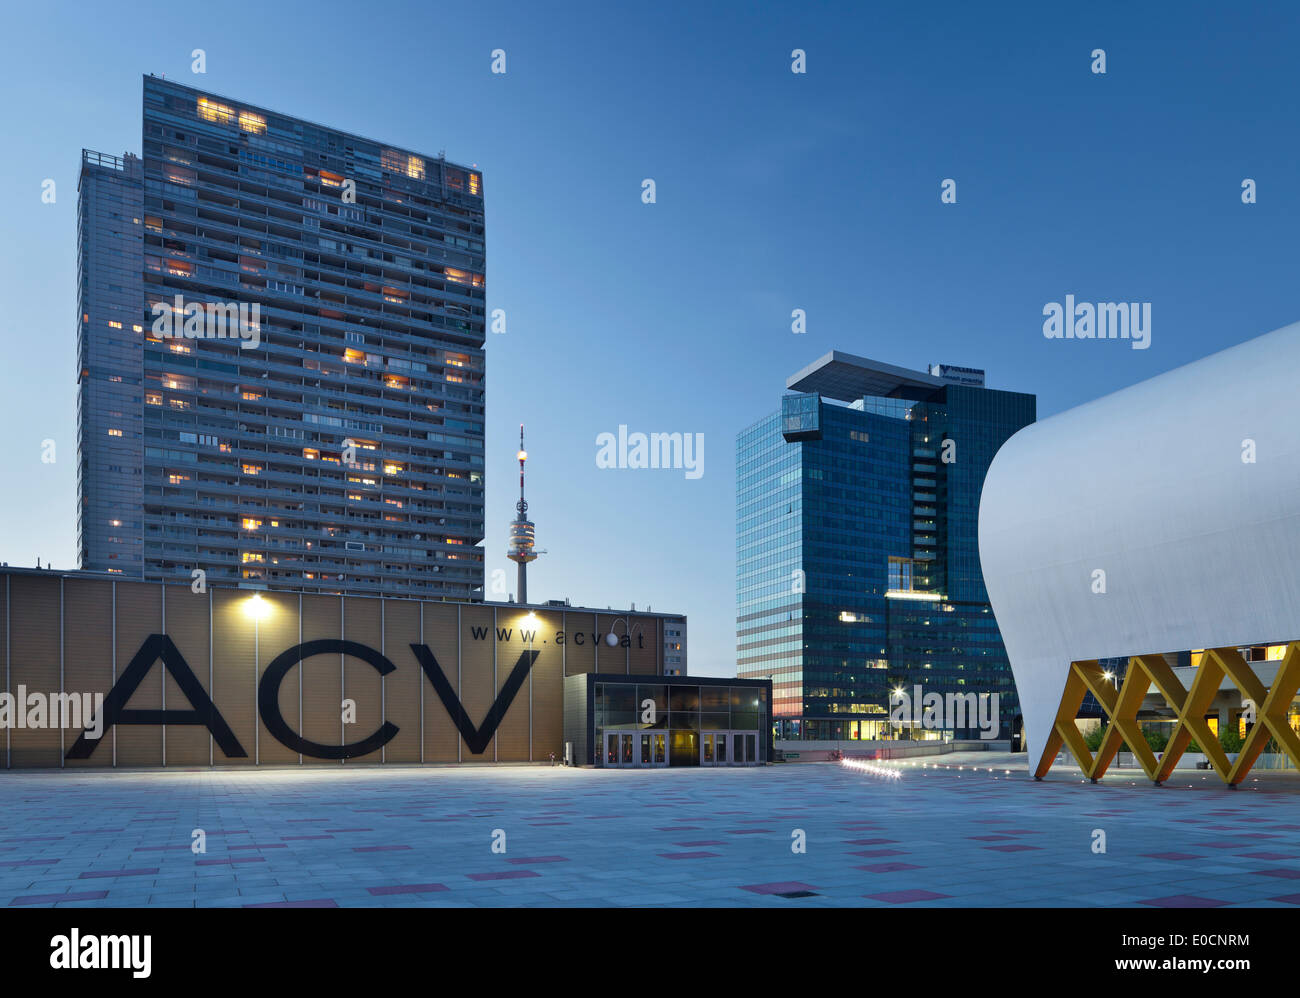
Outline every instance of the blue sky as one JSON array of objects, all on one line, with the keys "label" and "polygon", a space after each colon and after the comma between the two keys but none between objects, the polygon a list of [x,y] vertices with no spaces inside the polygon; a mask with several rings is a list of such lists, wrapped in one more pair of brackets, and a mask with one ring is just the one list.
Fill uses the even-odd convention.
[{"label": "blue sky", "polygon": [[[9,453],[0,500],[0,562],[75,568],[75,212],[79,150],[140,151],[141,75],[151,71],[242,100],[483,168],[487,209],[488,307],[507,310],[508,333],[488,337],[487,569],[505,568],[506,523],[513,514],[517,424],[527,423],[531,505],[544,555],[530,570],[530,596],[688,613],[691,672],[734,672],[734,434],[777,406],[786,376],[834,347],[913,368],[938,361],[987,369],[989,386],[1036,393],[1043,417],[1299,319],[1294,287],[1300,132],[1294,74],[1300,16],[1295,5],[1025,5],[808,3],[776,10],[750,4],[323,3],[28,5],[5,12],[0,77],[4,81],[0,295],[8,321],[0,400]],[[1071,293],[1081,301],[1152,302],[1152,346],[1044,339],[1042,307]],[[623,424],[631,430],[705,434],[705,473],[597,468],[595,438]],[[1258,182],[1258,204],[1241,204],[1242,179]],[[207,75],[190,73],[192,49],[206,50]],[[790,332],[793,308],[808,312],[807,334]],[[957,181],[957,204],[940,204],[943,179]],[[507,73],[491,74],[491,50],[506,49]],[[807,51],[807,74],[790,72],[792,49]],[[642,179],[656,180],[657,204],[641,203]],[[57,180],[57,203],[40,202],[43,179]],[[1106,75],[1091,73],[1092,49],[1106,50]],[[41,441],[57,441],[57,462],[41,464]]]}]

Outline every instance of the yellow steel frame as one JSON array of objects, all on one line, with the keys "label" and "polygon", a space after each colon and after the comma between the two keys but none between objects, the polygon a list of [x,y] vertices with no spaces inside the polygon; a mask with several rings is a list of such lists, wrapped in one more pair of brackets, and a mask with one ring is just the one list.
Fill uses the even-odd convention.
[{"label": "yellow steel frame", "polygon": [[[1033,776],[1039,780],[1048,772],[1063,745],[1070,751],[1086,776],[1095,782],[1106,772],[1123,742],[1129,745],[1146,775],[1157,784],[1165,782],[1194,737],[1223,782],[1235,786],[1244,779],[1272,736],[1295,765],[1300,769],[1300,738],[1287,722],[1288,707],[1300,688],[1300,641],[1289,643],[1271,687],[1267,689],[1235,648],[1206,649],[1189,689],[1185,689],[1162,655],[1141,655],[1130,658],[1127,676],[1117,690],[1095,660],[1072,662],[1055,722]],[[1230,761],[1205,719],[1225,675],[1256,707],[1256,720],[1235,760]],[[1153,684],[1175,713],[1178,722],[1164,752],[1158,758],[1144,739],[1136,715]],[[1095,756],[1090,752],[1074,720],[1086,694],[1091,692],[1111,722]]]}]

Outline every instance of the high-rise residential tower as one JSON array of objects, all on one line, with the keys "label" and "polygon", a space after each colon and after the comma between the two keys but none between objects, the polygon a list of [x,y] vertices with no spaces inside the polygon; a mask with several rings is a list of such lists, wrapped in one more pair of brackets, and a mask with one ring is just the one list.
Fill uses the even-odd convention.
[{"label": "high-rise residential tower", "polygon": [[[1036,418],[1035,396],[985,388],[983,371],[937,365],[928,372],[912,371],[834,351],[788,379],[780,409],[739,434],[737,444],[737,675],[774,681],[774,720],[784,738],[873,739],[903,734],[889,719],[891,691],[998,695],[1001,737],[1009,738],[1017,711],[1013,679],[981,575],[977,542],[979,499],[985,474],[996,451],[1010,435]],[[906,725],[906,734],[921,734],[920,725]]]},{"label": "high-rise residential tower", "polygon": [[209,581],[328,592],[411,594],[435,598],[483,597],[485,263],[483,185],[480,171],[148,75],[144,80],[142,156],[83,153],[79,209],[79,543],[81,567],[145,580],[188,579],[199,569]]}]

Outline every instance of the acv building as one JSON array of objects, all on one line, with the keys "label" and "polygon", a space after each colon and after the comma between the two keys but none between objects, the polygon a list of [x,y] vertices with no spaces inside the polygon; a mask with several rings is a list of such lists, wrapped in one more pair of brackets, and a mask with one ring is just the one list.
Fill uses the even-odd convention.
[{"label": "acv building", "polygon": [[[1000,622],[1023,706],[1031,775],[1042,779],[1065,748],[1088,777],[1099,780],[1121,751],[1129,752],[1151,780],[1161,784],[1194,753],[1229,785],[1238,785],[1254,767],[1300,768],[1300,423],[1294,415],[1294,372],[1300,364],[1300,324],[1293,324],[1036,423],[1009,439],[990,468],[980,510],[980,551],[990,596]],[[1080,723],[1081,707],[1098,704],[1108,723],[1103,733],[1093,719]]]},{"label": "acv building", "polygon": [[[773,680],[774,718],[778,738],[812,740],[966,737],[989,736],[988,724],[977,731],[974,715],[997,713],[997,737],[1011,739],[1018,711],[1010,668],[981,574],[976,532],[980,493],[990,461],[1006,439],[1036,418],[1034,395],[986,388],[983,371],[937,365],[928,372],[913,371],[834,350],[789,378],[779,409],[740,433],[737,440],[737,674]],[[962,717],[926,717],[917,706],[901,721],[890,720],[897,692],[967,705]]]},{"label": "acv building", "polygon": [[0,693],[0,747],[7,767],[121,767],[516,762],[569,761],[578,766],[756,765],[770,758],[770,683],[666,675],[666,650],[681,643],[684,616],[571,607],[333,595],[132,581],[98,573],[2,569],[0,573],[0,647],[5,685]]},{"label": "acv building", "polygon": [[201,571],[209,582],[311,591],[386,594],[468,600],[483,596],[485,254],[483,180],[478,169],[151,76],[144,78],[141,155],[83,152],[78,213],[78,543],[80,568],[146,580],[186,581]]}]

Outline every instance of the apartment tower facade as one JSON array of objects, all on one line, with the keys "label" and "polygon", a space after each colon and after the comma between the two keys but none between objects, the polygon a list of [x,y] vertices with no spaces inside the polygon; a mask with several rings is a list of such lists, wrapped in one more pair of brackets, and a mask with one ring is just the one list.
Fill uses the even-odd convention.
[{"label": "apartment tower facade", "polygon": [[480,171],[151,76],[144,77],[142,155],[117,158],[83,150],[79,201],[78,462],[80,568],[149,581],[204,581],[280,589],[473,600],[483,595],[485,261],[483,186]]}]

